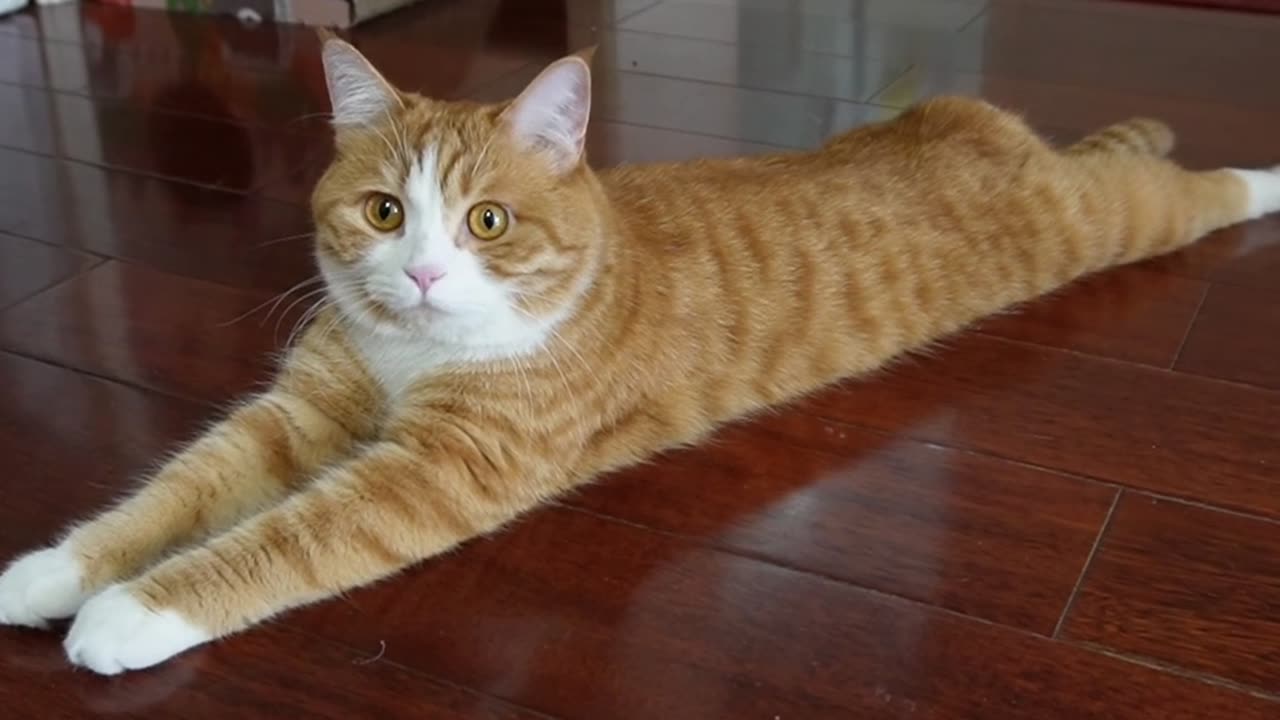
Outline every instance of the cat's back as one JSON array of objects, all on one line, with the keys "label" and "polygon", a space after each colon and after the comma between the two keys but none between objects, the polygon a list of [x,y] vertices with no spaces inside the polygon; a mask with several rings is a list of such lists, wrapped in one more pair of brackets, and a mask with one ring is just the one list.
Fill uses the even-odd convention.
[{"label": "cat's back", "polygon": [[1042,161],[1052,159],[1045,145],[1017,116],[975,99],[946,97],[922,103],[891,120],[864,126],[834,136],[818,149],[742,157],[698,159],[684,162],[616,167],[600,175],[614,208],[629,218],[657,228],[699,217],[769,216],[782,211],[853,212],[859,207],[899,206],[908,212],[931,197],[972,191],[988,197],[1011,188],[1010,180],[1040,170]]}]

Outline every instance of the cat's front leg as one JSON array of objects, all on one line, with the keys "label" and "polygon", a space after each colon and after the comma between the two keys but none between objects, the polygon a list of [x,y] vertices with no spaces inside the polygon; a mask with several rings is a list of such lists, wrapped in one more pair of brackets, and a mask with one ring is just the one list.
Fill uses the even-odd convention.
[{"label": "cat's front leg", "polygon": [[184,545],[225,529],[249,515],[282,500],[298,482],[321,465],[349,452],[354,441],[348,432],[305,401],[276,390],[244,405],[174,458],[132,496],[88,522],[73,528],[59,544],[18,558],[0,576],[0,623],[41,627],[51,620],[72,616],[92,592],[118,580],[138,574],[171,547]]},{"label": "cat's front leg", "polygon": [[376,580],[496,527],[537,502],[518,477],[505,477],[486,458],[466,456],[383,441],[274,508],[260,514],[202,546],[174,556],[132,582],[112,587],[90,600],[78,614],[64,645],[71,661],[105,675],[151,666],[191,647],[240,630],[291,607],[319,600]]},{"label": "cat's front leg", "polygon": [[19,557],[0,576],[0,625],[46,626],[48,621],[72,616],[93,592],[143,571],[164,553],[228,529],[250,515],[283,499],[325,466],[349,456],[356,444],[372,437],[376,431],[380,394],[326,316],[306,331],[287,358],[272,390],[242,405],[171,460],[133,495],[89,521],[72,528],[57,545]]}]

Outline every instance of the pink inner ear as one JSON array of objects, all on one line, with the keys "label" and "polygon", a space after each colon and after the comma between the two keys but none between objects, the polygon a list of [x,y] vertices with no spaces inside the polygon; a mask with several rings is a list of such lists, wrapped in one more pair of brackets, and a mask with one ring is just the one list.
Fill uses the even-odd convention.
[{"label": "pink inner ear", "polygon": [[526,89],[510,108],[511,129],[519,140],[531,147],[550,151],[557,162],[572,163],[581,155],[590,109],[590,75],[586,64],[579,58],[567,58],[554,64],[542,72]]},{"label": "pink inner ear", "polygon": [[332,39],[325,43],[322,56],[333,113],[333,123],[338,126],[357,126],[376,121],[399,102],[394,90],[356,49],[343,41]]}]

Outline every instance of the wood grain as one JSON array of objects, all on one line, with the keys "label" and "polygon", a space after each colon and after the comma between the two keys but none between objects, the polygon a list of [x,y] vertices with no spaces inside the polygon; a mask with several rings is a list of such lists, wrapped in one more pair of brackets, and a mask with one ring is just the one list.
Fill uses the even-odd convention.
[{"label": "wood grain", "polygon": [[199,283],[134,265],[111,262],[0,314],[0,348],[137,385],[225,406],[269,378],[272,367],[270,353],[284,343],[304,302],[294,306],[290,315],[282,318],[279,309],[270,319],[266,318],[272,295],[238,290],[209,283]]},{"label": "wood grain", "polygon": [[880,376],[816,396],[804,408],[821,416],[959,448],[967,448],[1140,489],[1183,497],[1280,518],[1280,446],[1273,441],[1275,422],[1280,416],[1280,393],[970,334],[956,338],[927,358],[906,359]]},{"label": "wood grain", "polygon": [[564,718],[853,717],[1020,718],[1025,720],[1271,718],[1277,706],[1268,700],[1171,675],[1079,648],[973,620],[760,562],[703,549],[686,541],[560,508],[537,512],[500,535],[477,542],[384,585],[302,611],[286,620],[290,625],[367,648],[388,637],[387,659]]},{"label": "wood grain", "polygon": [[[614,475],[494,535],[380,585],[282,617],[276,624],[206,647],[156,669],[107,681],[68,669],[55,634],[0,630],[0,695],[6,717],[633,718],[914,718],[1004,720],[1249,720],[1280,717],[1280,661],[1277,657],[1280,369],[1280,218],[1227,228],[1176,255],[1089,279],[874,374],[725,430],[707,443]],[[237,396],[258,386],[305,298],[282,320],[254,307],[313,275],[308,195],[332,154],[323,74],[312,29],[91,2],[34,7],[0,18],[0,559],[53,540],[60,528],[109,502]],[[1264,76],[1280,62],[1280,18],[1094,0],[432,0],[345,32],[394,82],[436,96],[494,101],[512,97],[551,59],[597,43],[588,157],[597,166],[813,147],[830,132],[891,117],[913,101],[944,92],[978,95],[1022,111],[1035,126],[1063,143],[1128,115],[1159,115],[1176,127],[1179,159],[1199,167],[1280,163],[1280,99]]]},{"label": "wood grain", "polygon": [[[570,500],[576,506],[699,539],[706,543],[1005,624],[1051,634],[1114,498],[1114,489],[986,457],[864,431],[791,411],[725,430],[702,448],[677,454],[606,479]],[[1036,523],[1025,523],[1026,507],[1040,507]]]},{"label": "wood grain", "polygon": [[99,262],[98,258],[82,253],[66,250],[23,238],[0,234],[0,310],[88,269]]},{"label": "wood grain", "polygon": [[1119,504],[1064,628],[1064,636],[1239,682],[1272,693],[1280,693],[1280,613],[1280,524],[1126,493]]},{"label": "wood grain", "polygon": [[1275,362],[1280,353],[1280,293],[1218,284],[1208,294],[1178,359],[1177,368],[1184,371],[1272,388],[1280,390],[1280,363]]},{"label": "wood grain", "polygon": [[23,153],[0,149],[0,195],[0,230],[112,258],[123,259],[187,277],[246,288],[281,291],[315,274],[310,248],[311,225],[308,210],[258,197],[200,188]]}]

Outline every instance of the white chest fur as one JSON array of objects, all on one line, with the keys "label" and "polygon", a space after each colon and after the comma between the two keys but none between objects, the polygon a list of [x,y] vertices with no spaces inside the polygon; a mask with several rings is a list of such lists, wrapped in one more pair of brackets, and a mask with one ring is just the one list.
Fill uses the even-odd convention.
[{"label": "white chest fur", "polygon": [[532,332],[524,337],[492,344],[468,344],[450,343],[429,337],[375,332],[371,329],[352,329],[351,336],[367,369],[391,400],[399,398],[416,383],[442,371],[447,367],[457,367],[478,363],[520,362],[516,358],[524,357],[537,352],[542,346],[543,338],[541,332]]},{"label": "white chest fur", "polygon": [[355,343],[368,370],[389,398],[399,398],[416,382],[428,376],[457,357],[447,347],[427,339],[386,335],[369,332],[356,332],[354,337]]}]

